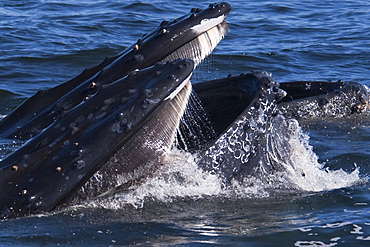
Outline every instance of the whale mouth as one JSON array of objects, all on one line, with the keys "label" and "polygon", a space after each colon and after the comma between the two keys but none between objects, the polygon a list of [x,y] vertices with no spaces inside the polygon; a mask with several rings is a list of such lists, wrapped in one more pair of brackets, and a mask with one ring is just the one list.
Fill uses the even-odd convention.
[{"label": "whale mouth", "polygon": [[149,67],[159,62],[173,61],[177,59],[189,59],[194,61],[194,68],[210,54],[216,46],[228,32],[228,26],[225,20],[231,9],[230,5],[226,3],[212,4],[204,10],[193,9],[187,14],[177,19],[168,22],[164,21],[152,32],[146,35],[130,47],[113,57],[108,57],[100,64],[92,68],[84,70],[81,74],[69,81],[47,90],[41,91],[24,102],[19,107],[0,122],[0,138],[26,140],[36,135],[53,122],[62,112],[73,108],[98,91],[101,86],[111,83],[125,76],[132,71]]}]

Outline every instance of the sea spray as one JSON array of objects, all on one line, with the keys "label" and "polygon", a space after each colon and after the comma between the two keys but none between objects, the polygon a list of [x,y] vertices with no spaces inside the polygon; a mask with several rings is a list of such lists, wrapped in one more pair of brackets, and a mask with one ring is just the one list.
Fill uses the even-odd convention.
[{"label": "sea spray", "polygon": [[331,170],[327,168],[324,168],[324,165],[318,162],[318,156],[314,153],[313,148],[309,143],[309,135],[302,130],[297,120],[293,119],[288,119],[279,115],[273,119],[273,128],[270,138],[274,144],[278,153],[273,154],[270,150],[269,155],[280,162],[280,166],[284,167],[285,172],[284,177],[290,182],[292,186],[298,189],[308,191],[326,191],[350,186],[360,181],[359,172],[359,168],[357,168],[351,173],[347,173],[341,169],[337,170]]},{"label": "sea spray", "polygon": [[134,185],[126,190],[115,194],[107,198],[103,198],[87,203],[94,206],[112,209],[118,209],[123,207],[128,204],[132,205],[137,208],[140,208],[144,206],[145,200],[157,200],[165,202],[170,202],[176,198],[183,197],[181,198],[190,197],[195,199],[205,196],[216,196],[223,193],[221,184],[222,182],[218,176],[202,171],[197,165],[195,156],[187,152],[175,149],[173,149],[167,156],[163,165],[156,170],[154,174],[145,179],[142,183]]},{"label": "sea spray", "polygon": [[267,197],[289,190],[293,192],[306,191],[318,192],[331,190],[350,186],[360,181],[358,168],[351,173],[347,173],[342,170],[330,170],[318,162],[318,158],[309,144],[309,136],[303,132],[297,120],[276,116],[273,120],[273,127],[268,136],[269,140],[266,155],[276,163],[279,163],[279,170],[274,173],[256,174],[256,176],[247,176],[241,180],[232,180],[229,186],[224,186],[224,181],[219,175],[204,171],[197,164],[198,159],[197,154],[191,154],[185,151],[173,149],[168,153],[162,166],[146,179],[124,190],[112,195],[88,202],[87,205],[94,207],[101,207],[109,209],[119,209],[129,205],[139,208],[144,207],[146,201],[155,200],[169,203],[175,200],[183,198],[190,198],[195,200],[207,197],[215,197],[227,199],[236,198],[256,198]]},{"label": "sea spray", "polygon": [[175,140],[174,146],[192,153],[204,149],[208,141],[212,139],[216,139],[217,136],[208,115],[201,102],[193,90],[189,97],[188,103],[184,113],[181,119],[179,127],[177,133],[177,137]]}]

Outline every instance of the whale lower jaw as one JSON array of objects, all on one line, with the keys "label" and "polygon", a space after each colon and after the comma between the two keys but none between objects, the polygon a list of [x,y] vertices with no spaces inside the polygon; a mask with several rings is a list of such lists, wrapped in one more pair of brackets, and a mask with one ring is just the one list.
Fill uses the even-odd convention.
[{"label": "whale lower jaw", "polygon": [[[0,162],[0,193],[2,197],[0,204],[0,218],[9,218],[52,210],[69,203],[71,199],[92,176],[98,177],[104,175],[102,184],[94,180],[91,186],[85,186],[85,190],[75,199],[93,197],[105,192],[117,185],[120,177],[128,173],[127,177],[139,178],[146,175],[161,163],[167,150],[171,147],[181,118],[186,107],[188,98],[191,90],[190,77],[195,64],[190,60],[177,60],[163,64],[157,64],[149,68],[132,72],[127,76],[110,84],[101,87],[98,92],[71,110],[63,112],[57,120],[13,153]],[[95,173],[100,170],[99,174]]]},{"label": "whale lower jaw", "polygon": [[[192,87],[189,76],[182,84],[179,88],[179,92],[174,97],[163,103],[160,109],[156,112],[155,116],[148,121],[131,137],[131,141],[127,141],[88,181],[80,190],[76,196],[71,201],[79,201],[83,199],[93,198],[98,196],[102,196],[108,193],[113,193],[119,187],[127,183],[136,181],[152,173],[162,162],[168,150],[173,144],[180,120],[185,110],[190,95],[192,90]],[[139,166],[136,164],[143,164]]]}]

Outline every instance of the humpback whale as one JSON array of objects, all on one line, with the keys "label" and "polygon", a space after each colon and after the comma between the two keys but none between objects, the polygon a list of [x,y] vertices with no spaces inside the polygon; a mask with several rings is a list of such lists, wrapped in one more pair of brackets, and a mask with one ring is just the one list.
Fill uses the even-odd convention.
[{"label": "humpback whale", "polygon": [[[54,88],[42,91],[27,100],[0,122],[0,138],[14,138],[26,141],[24,145],[0,162],[0,218],[10,218],[53,210],[72,201],[99,196],[127,182],[145,177],[160,165],[166,152],[173,145],[177,128],[182,141],[179,146],[200,155],[199,166],[208,171],[219,174],[228,183],[235,178],[241,180],[246,176],[274,172],[281,169],[277,158],[280,154],[271,134],[278,128],[286,129],[286,122],[280,114],[290,117],[304,117],[314,110],[330,115],[329,107],[342,99],[346,114],[365,111],[368,100],[368,91],[356,83],[295,82],[278,84],[266,71],[253,71],[246,74],[194,84],[194,95],[190,96],[192,86],[189,79],[194,68],[209,54],[228,31],[225,19],[231,8],[227,3],[211,4],[206,10],[194,9],[187,15],[169,22],[164,22],[155,30],[115,57],[107,58],[98,66],[86,70],[75,78]],[[198,97],[205,109],[197,115],[206,115],[209,121],[208,131],[192,129],[192,120],[183,115],[189,97]],[[314,107],[305,107],[314,101]]]}]

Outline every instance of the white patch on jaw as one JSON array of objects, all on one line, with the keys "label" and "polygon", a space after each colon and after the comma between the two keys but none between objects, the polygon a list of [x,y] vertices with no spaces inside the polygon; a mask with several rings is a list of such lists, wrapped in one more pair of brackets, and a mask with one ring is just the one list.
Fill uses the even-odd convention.
[{"label": "white patch on jaw", "polygon": [[191,28],[193,30],[197,33],[199,34],[204,32],[216,26],[225,20],[225,15],[222,15],[216,18],[208,19],[206,19],[202,20],[201,23]]}]

